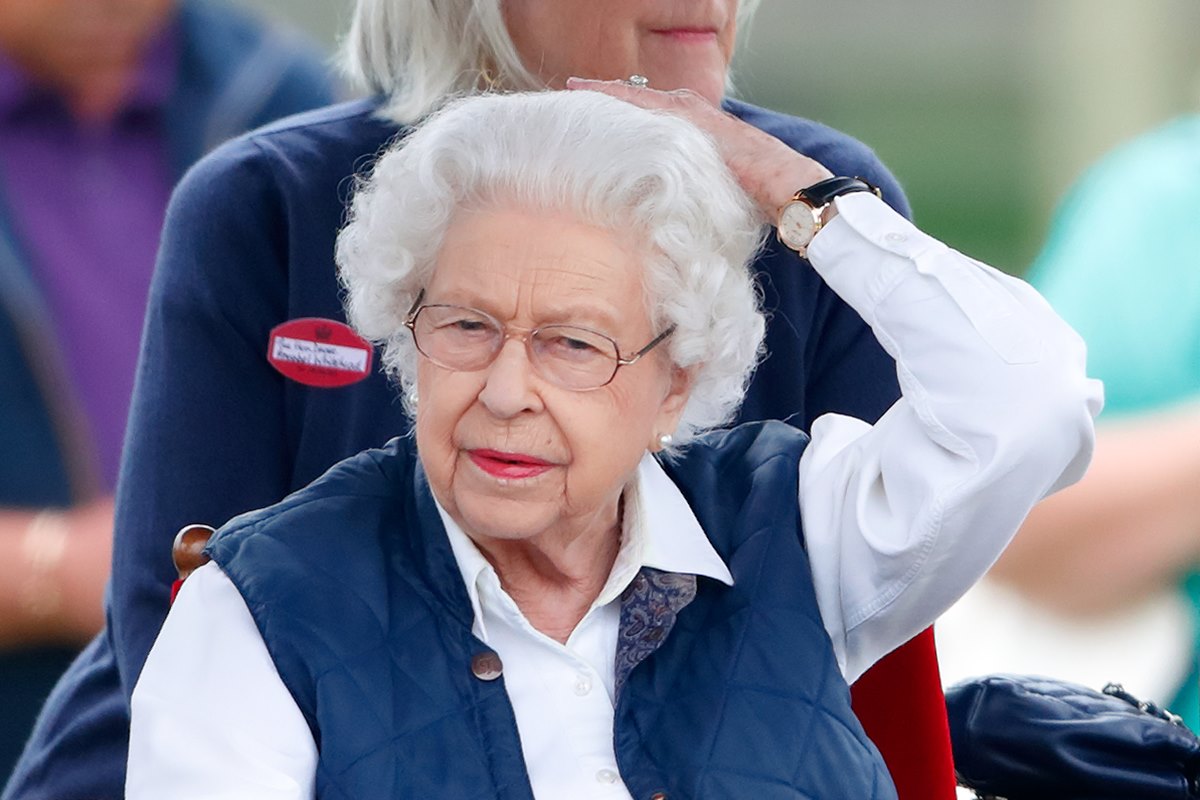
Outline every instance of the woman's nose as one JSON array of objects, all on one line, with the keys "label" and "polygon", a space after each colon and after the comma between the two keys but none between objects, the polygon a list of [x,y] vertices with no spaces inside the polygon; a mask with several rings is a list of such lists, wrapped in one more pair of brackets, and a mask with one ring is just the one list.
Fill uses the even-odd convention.
[{"label": "woman's nose", "polygon": [[486,373],[485,382],[478,398],[490,412],[500,418],[510,418],[527,411],[536,411],[542,408],[534,367],[530,360],[525,344],[518,336],[507,339]]}]

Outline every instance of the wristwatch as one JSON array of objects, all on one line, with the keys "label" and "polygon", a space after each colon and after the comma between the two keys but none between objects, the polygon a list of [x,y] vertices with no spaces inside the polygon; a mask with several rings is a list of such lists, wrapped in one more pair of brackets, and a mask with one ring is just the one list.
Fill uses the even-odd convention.
[{"label": "wristwatch", "polygon": [[831,177],[800,190],[780,209],[777,219],[777,236],[782,243],[802,256],[806,255],[807,248],[823,224],[823,214],[834,198],[849,193],[865,191],[881,196],[880,190],[859,177]]}]

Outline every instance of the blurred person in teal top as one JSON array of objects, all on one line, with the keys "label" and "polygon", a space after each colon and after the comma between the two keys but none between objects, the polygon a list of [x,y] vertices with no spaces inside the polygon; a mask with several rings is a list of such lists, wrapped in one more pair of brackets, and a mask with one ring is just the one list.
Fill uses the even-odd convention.
[{"label": "blurred person in teal top", "polygon": [[[1175,688],[1165,687],[1161,698],[1194,729],[1200,728],[1200,696],[1196,660],[1200,647],[1200,226],[1200,115],[1177,119],[1117,149],[1089,171],[1064,202],[1044,251],[1027,277],[1089,344],[1088,374],[1104,380],[1107,398],[1092,468],[1080,484],[1038,506],[992,574],[1044,608],[1072,620],[1092,623],[1160,594],[1175,591],[1185,597],[1190,614],[1180,614],[1177,634],[1192,641],[1190,662],[1179,665]],[[1114,646],[1138,646],[1117,636]],[[1078,653],[1081,660],[1104,655]]]}]

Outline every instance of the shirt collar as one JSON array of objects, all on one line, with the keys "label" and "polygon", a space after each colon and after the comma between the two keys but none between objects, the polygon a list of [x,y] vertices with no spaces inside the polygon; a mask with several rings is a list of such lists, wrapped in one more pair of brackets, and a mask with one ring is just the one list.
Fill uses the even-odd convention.
[{"label": "shirt collar", "polygon": [[[734,583],[732,575],[713,547],[683,495],[653,456],[645,454],[623,495],[624,505],[622,542],[608,580],[592,608],[602,606],[616,599],[644,566],[667,572],[708,577],[730,586]],[[494,570],[475,544],[434,498],[470,599],[475,619],[483,620],[479,583],[482,576],[494,574]]]},{"label": "shirt collar", "polygon": [[6,114],[21,104],[31,91],[31,81],[25,73],[7,54],[0,51],[0,114]]},{"label": "shirt collar", "polygon": [[[649,567],[668,572],[707,577],[732,586],[734,581],[727,567],[713,547],[686,499],[655,458],[648,453],[639,464],[635,481],[626,495],[627,509],[626,529],[643,531],[641,562],[638,567]],[[639,516],[636,521],[629,518],[634,512]]]},{"label": "shirt collar", "polygon": [[125,104],[126,110],[139,110],[156,111],[165,108],[176,88],[181,47],[179,25],[177,19],[172,19],[147,43],[130,93]]}]

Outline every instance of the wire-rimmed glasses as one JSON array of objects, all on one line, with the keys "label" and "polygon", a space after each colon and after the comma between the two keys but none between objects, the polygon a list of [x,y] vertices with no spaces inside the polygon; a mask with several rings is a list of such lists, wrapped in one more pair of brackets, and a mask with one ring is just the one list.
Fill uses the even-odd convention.
[{"label": "wire-rimmed glasses", "polygon": [[579,326],[567,324],[550,324],[526,331],[511,329],[482,310],[462,306],[442,304],[422,304],[423,291],[407,316],[404,325],[411,331],[417,349],[434,364],[455,371],[477,371],[485,368],[493,362],[508,339],[515,337],[523,340],[530,363],[542,378],[559,387],[575,391],[587,391],[597,389],[611,382],[620,367],[634,364],[673,333],[674,326],[669,327],[640,349],[627,357],[621,355],[617,343],[607,335]]}]

